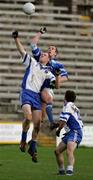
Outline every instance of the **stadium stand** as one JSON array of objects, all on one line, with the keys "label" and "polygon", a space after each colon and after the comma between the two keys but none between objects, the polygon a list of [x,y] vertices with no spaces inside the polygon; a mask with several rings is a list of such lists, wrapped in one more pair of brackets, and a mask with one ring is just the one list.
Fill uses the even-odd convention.
[{"label": "stadium stand", "polygon": [[39,45],[43,50],[47,50],[47,47],[52,44],[58,47],[59,53],[58,57],[60,62],[63,62],[69,74],[69,81],[63,84],[59,90],[55,90],[54,111],[55,120],[59,118],[59,112],[61,111],[63,100],[64,94],[67,89],[71,89],[76,91],[77,95],[77,104],[81,111],[81,115],[84,122],[93,122],[93,89],[92,91],[93,85],[93,24],[90,20],[90,18],[84,18],[80,15],[66,14],[69,8],[65,7],[58,7],[50,6],[36,5],[36,10],[39,14],[34,15],[31,17],[24,14],[22,10],[22,5],[28,0],[5,0],[0,2],[0,120],[5,120],[10,119],[15,120],[21,120],[23,116],[22,117],[22,112],[19,103],[19,96],[21,81],[24,71],[24,67],[22,66],[20,57],[18,53],[14,42],[11,36],[12,31],[16,29],[19,31],[19,35],[26,50],[30,53],[30,40],[41,27],[46,26],[49,31],[44,35],[40,41]]}]

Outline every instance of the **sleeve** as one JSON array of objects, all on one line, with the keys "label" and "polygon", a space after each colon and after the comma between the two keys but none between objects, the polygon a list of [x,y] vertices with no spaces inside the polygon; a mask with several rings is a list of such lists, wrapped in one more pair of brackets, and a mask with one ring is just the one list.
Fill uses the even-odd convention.
[{"label": "sleeve", "polygon": [[52,59],[51,62],[51,66],[56,70],[57,69],[64,68],[64,65],[58,62],[55,61],[57,60]]},{"label": "sleeve", "polygon": [[33,57],[31,57],[28,53],[24,53],[26,54],[24,55],[22,63],[27,67],[33,62],[34,64],[35,61]]},{"label": "sleeve", "polygon": [[63,107],[63,110],[60,114],[60,120],[67,122],[72,112],[70,111],[72,111],[71,106],[71,104],[67,104],[65,108],[65,111]]},{"label": "sleeve", "polygon": [[64,68],[64,65],[57,62],[56,63],[55,70],[60,69],[60,75],[63,77],[64,76],[68,77],[68,73],[67,72]]},{"label": "sleeve", "polygon": [[38,45],[32,44],[31,45],[33,57],[37,60],[35,61],[39,62],[39,60],[41,53],[41,49],[36,46]]},{"label": "sleeve", "polygon": [[47,71],[46,75],[46,79],[50,79],[50,82],[57,80],[56,79],[54,75],[49,71]]},{"label": "sleeve", "polygon": [[63,68],[60,69],[61,71],[60,75],[63,77],[64,76],[68,77],[68,72]]},{"label": "sleeve", "polygon": [[54,70],[54,75],[56,70],[60,70],[60,75],[63,77],[64,76],[68,77],[68,73],[67,72],[64,68],[64,65],[60,63],[55,61],[56,60],[52,60],[51,63],[52,63],[52,67]]}]

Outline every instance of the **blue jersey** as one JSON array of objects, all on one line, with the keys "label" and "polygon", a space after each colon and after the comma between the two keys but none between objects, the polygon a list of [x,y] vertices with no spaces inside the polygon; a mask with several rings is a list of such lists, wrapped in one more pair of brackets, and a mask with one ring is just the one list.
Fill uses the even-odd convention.
[{"label": "blue jersey", "polygon": [[64,76],[68,77],[68,73],[67,72],[64,68],[64,65],[56,61],[58,60],[54,58],[55,59],[51,59],[47,65],[48,66],[50,67],[51,71],[55,76],[56,74],[56,70],[59,70],[60,68],[60,75],[63,77]]},{"label": "blue jersey", "polygon": [[[56,75],[56,70],[60,69],[60,74],[63,78],[63,76],[68,77],[68,73],[67,72],[64,68],[64,65],[58,62],[57,63],[57,59],[51,59],[47,65],[48,67],[52,73],[52,74]],[[34,57],[38,62],[41,54],[41,49],[36,46],[37,45],[32,45],[32,52]],[[43,85],[41,89],[45,88],[45,87],[49,88],[48,81],[46,80]]]}]

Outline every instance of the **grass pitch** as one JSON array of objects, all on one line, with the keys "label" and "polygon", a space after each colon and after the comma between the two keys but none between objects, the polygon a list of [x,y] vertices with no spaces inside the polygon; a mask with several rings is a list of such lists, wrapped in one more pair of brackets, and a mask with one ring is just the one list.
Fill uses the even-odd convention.
[{"label": "grass pitch", "polygon": [[38,163],[34,163],[32,162],[29,154],[27,153],[23,153],[19,151],[19,146],[17,145],[0,145],[0,180],[50,180],[48,179],[52,180],[65,179],[78,180],[78,179],[85,180],[93,180],[93,149],[91,148],[81,148],[77,149],[75,153],[76,161],[74,169],[74,175],[72,176],[58,176],[57,173],[57,166],[54,154],[54,151],[55,147],[38,147]]}]

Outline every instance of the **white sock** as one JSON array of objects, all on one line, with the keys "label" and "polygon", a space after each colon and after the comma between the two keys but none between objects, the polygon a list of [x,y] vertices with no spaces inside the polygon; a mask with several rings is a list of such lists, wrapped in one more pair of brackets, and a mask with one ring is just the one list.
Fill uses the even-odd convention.
[{"label": "white sock", "polygon": [[65,170],[65,167],[63,166],[61,167],[59,167],[59,171]]},{"label": "white sock", "polygon": [[72,165],[68,165],[67,168],[67,170],[69,170],[73,171],[73,166]]}]

